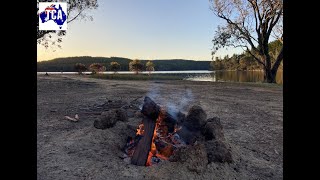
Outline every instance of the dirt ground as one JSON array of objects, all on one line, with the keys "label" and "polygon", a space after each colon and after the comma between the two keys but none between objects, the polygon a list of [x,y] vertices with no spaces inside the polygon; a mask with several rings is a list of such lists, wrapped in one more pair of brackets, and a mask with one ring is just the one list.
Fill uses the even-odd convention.
[{"label": "dirt ground", "polygon": [[[95,79],[73,75],[52,75],[48,76],[38,75],[37,86],[37,171],[39,180],[64,179],[72,180],[89,179],[99,180],[130,179],[230,179],[283,179],[283,111],[282,86],[274,85],[239,83],[196,82],[190,81],[123,81]],[[127,136],[133,133],[140,120],[135,117],[130,117],[128,122],[117,122],[114,127],[103,130],[94,128],[93,123],[104,109],[136,104],[142,104],[143,97],[150,94],[159,104],[176,103],[187,100],[187,106],[198,104],[206,111],[208,118],[218,116],[222,123],[226,141],[231,148],[234,162],[230,164],[226,163],[211,163],[207,165],[202,173],[192,172],[183,163],[165,161],[153,166],[143,167],[128,164],[121,158],[122,154],[121,147],[125,144]],[[65,119],[64,116],[73,116],[79,114],[79,122],[73,122]],[[186,92],[193,94],[185,96]],[[110,106],[106,107],[107,102]]]}]

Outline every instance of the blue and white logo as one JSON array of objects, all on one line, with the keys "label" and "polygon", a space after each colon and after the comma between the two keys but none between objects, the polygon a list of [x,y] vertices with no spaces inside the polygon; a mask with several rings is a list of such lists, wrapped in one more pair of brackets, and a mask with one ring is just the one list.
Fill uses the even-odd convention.
[{"label": "blue and white logo", "polygon": [[44,3],[39,3],[39,30],[67,30],[67,3],[65,2],[42,2]]}]

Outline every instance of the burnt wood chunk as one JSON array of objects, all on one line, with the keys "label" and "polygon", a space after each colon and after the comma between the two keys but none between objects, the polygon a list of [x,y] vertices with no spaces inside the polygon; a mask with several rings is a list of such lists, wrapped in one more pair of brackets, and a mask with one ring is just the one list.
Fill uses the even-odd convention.
[{"label": "burnt wood chunk", "polygon": [[223,128],[220,121],[220,118],[216,117],[215,117],[208,119],[206,124],[202,129],[202,133],[205,138],[205,140],[217,140],[215,139],[221,140],[225,140],[223,130]]},{"label": "burnt wood chunk", "polygon": [[180,137],[187,145],[192,144],[196,141],[197,137],[196,138],[195,132],[191,131],[187,128],[185,126],[181,126],[181,128],[178,132],[177,130],[177,133]]},{"label": "burnt wood chunk", "polygon": [[167,112],[165,112],[163,116],[163,123],[164,121],[168,128],[168,133],[173,133],[174,131],[175,126],[177,122],[177,121],[172,115]]},{"label": "burnt wood chunk", "polygon": [[192,106],[189,111],[187,116],[184,121],[183,124],[185,126],[191,131],[200,131],[205,124],[206,124],[207,120],[207,115],[203,109],[199,106],[195,105],[196,106]]},{"label": "burnt wood chunk", "polygon": [[94,123],[94,127],[98,129],[104,129],[113,127],[116,123],[118,121],[127,121],[128,119],[126,112],[122,109],[110,109],[112,110],[102,112],[99,118],[100,119],[95,120]]},{"label": "burnt wood chunk", "polygon": [[134,152],[131,160],[131,164],[137,165],[140,166],[145,166],[147,161],[149,152],[151,148],[151,145],[155,127],[156,126],[155,121],[155,119],[152,119],[148,117],[144,117],[143,121],[144,127],[144,134],[143,136],[137,145],[137,146]]}]

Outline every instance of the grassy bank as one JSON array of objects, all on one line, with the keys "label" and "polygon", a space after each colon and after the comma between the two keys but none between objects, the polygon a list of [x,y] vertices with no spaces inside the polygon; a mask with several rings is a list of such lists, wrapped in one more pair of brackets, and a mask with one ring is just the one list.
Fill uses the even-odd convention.
[{"label": "grassy bank", "polygon": [[90,75],[91,78],[105,79],[114,80],[183,80],[183,77],[181,76],[170,75],[164,74],[153,74],[149,76],[150,75],[144,74],[93,74],[95,75]]}]

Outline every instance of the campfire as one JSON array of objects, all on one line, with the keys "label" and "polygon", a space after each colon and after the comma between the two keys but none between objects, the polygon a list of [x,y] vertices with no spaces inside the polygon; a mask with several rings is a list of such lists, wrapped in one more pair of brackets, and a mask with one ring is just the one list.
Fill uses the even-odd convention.
[{"label": "campfire", "polygon": [[143,106],[141,112],[143,115],[142,121],[139,125],[135,137],[128,137],[124,150],[126,154],[131,160],[131,164],[142,166],[150,166],[166,160],[170,160],[172,155],[179,153],[179,149],[188,145],[194,144],[196,140],[203,140],[208,139],[207,135],[212,136],[212,133],[207,133],[207,128],[205,128],[206,122],[206,115],[202,108],[194,108],[190,110],[188,115],[189,121],[184,121],[185,117],[181,112],[175,113],[175,116],[169,113],[166,109],[161,107],[148,97],[145,97]]},{"label": "campfire", "polygon": [[[140,166],[151,166],[166,161],[187,163],[191,163],[188,169],[195,169],[200,172],[204,168],[207,163],[216,162],[233,162],[230,147],[227,147],[223,133],[223,129],[219,118],[215,117],[207,119],[207,115],[203,109],[197,105],[192,106],[189,110],[187,115],[175,109],[167,109],[167,107],[161,107],[157,104],[149,97],[145,97],[142,108],[138,111],[141,115],[134,118],[141,118],[141,122],[137,126],[135,135],[128,136],[125,145],[120,149],[124,152],[123,159],[128,163]],[[112,128],[118,121],[128,122],[127,114],[129,111],[124,108],[117,108],[115,109],[109,109],[101,113],[100,118],[94,122],[94,127],[98,129]],[[193,164],[198,162],[198,166]]]},{"label": "campfire", "polygon": [[131,163],[137,165],[144,166],[149,166],[153,164],[158,163],[162,160],[168,160],[175,150],[180,147],[185,145],[184,141],[180,137],[177,133],[178,130],[182,128],[177,125],[178,120],[161,108],[148,97],[146,97],[141,111],[144,116],[142,121],[137,130],[136,137],[128,137],[127,143],[125,148],[125,152],[131,159]]}]

